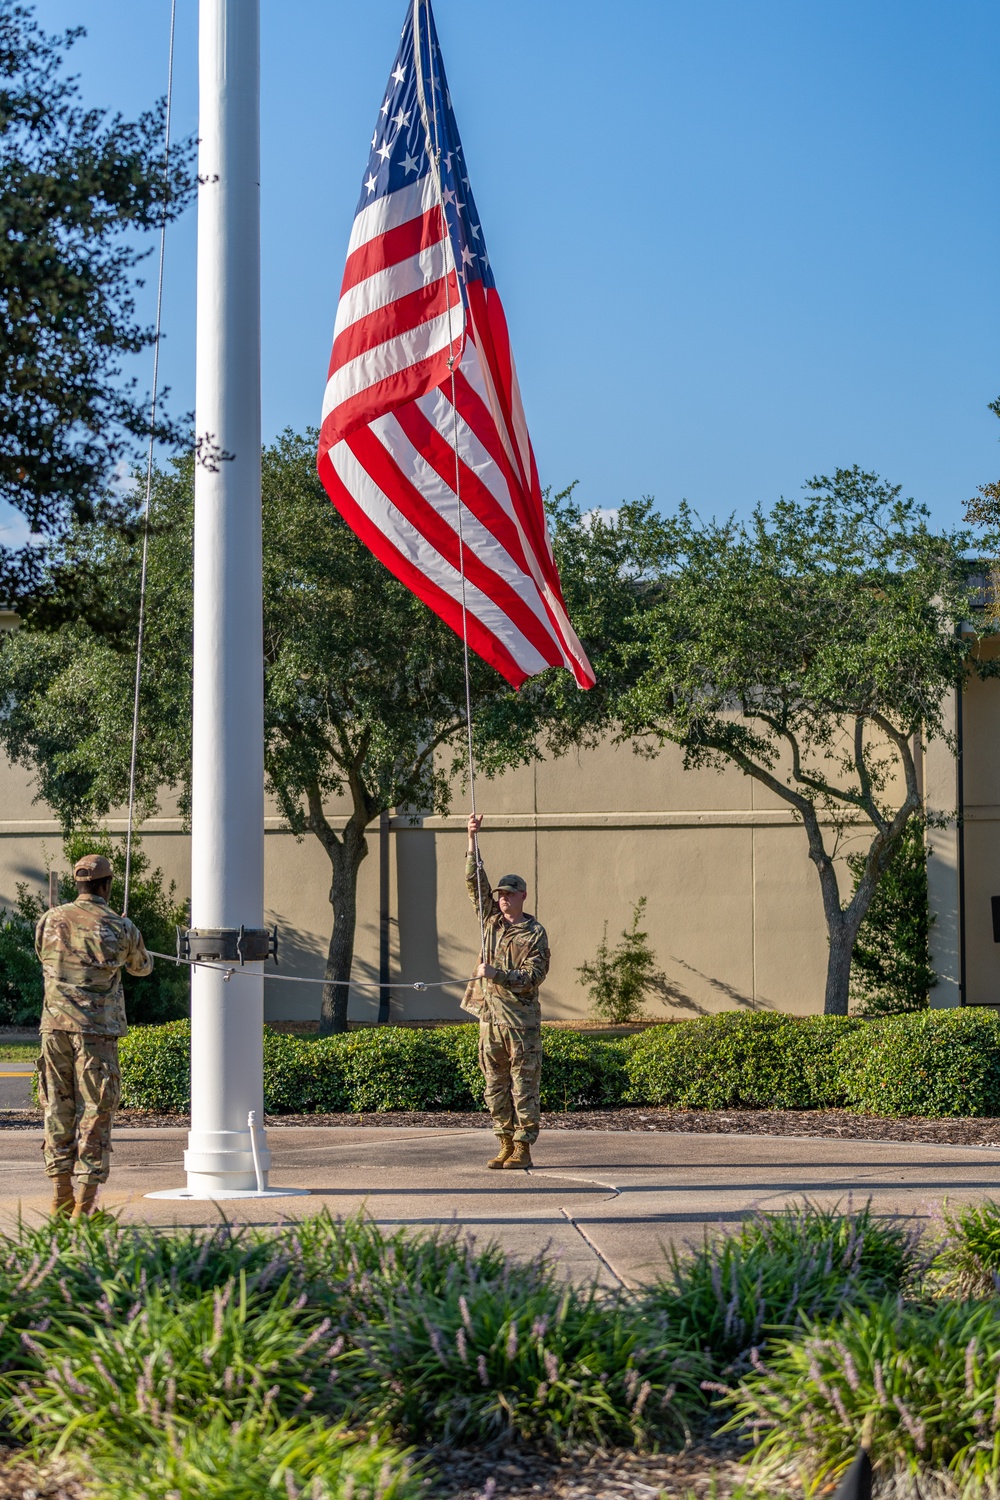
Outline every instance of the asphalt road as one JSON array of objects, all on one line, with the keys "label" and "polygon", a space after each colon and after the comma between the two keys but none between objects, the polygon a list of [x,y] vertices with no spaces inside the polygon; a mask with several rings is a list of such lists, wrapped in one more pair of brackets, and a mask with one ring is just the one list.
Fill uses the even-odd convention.
[{"label": "asphalt road", "polygon": [[35,1070],[35,1063],[7,1062],[0,1060],[0,1112],[6,1109],[23,1109],[32,1107],[31,1080]]}]

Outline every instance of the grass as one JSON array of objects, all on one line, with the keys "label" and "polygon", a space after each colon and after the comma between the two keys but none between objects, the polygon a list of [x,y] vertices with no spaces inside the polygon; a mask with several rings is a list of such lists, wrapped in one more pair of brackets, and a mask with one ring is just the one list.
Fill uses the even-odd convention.
[{"label": "grass", "polygon": [[0,1045],[0,1062],[19,1062],[32,1063],[36,1062],[40,1054],[38,1043],[5,1043]]},{"label": "grass", "polygon": [[790,1463],[796,1466],[807,1495],[823,1490],[843,1473],[863,1441],[881,1475],[915,1479],[922,1475],[948,1475],[957,1491],[970,1496],[995,1492],[1000,1459],[1000,1391],[997,1374],[1000,1357],[1000,1323],[994,1303],[942,1300],[924,1307],[892,1298],[848,1309],[835,1322],[811,1324],[802,1337],[781,1339],[736,1389],[731,1427],[751,1428],[758,1436],[751,1466],[757,1478],[766,1483]]},{"label": "grass", "polygon": [[101,1500],[135,1500],[140,1493],[149,1500],[264,1500],[272,1495],[281,1500],[300,1495],[315,1500],[417,1500],[427,1493],[422,1474],[406,1454],[379,1440],[361,1442],[341,1425],[332,1427],[321,1421],[272,1425],[258,1417],[233,1426],[216,1414],[207,1424],[178,1433],[173,1443],[162,1433],[143,1452],[140,1490],[134,1459],[109,1451],[101,1455]]},{"label": "grass", "polygon": [[976,1204],[962,1206],[955,1212],[944,1208],[943,1219],[945,1233],[934,1260],[934,1277],[940,1294],[965,1298],[996,1296],[1000,1290],[1000,1206],[989,1199]]},{"label": "grass", "polygon": [[427,1477],[412,1461],[411,1443],[493,1449],[517,1440],[565,1453],[582,1447],[674,1448],[713,1427],[739,1432],[751,1444],[750,1481],[774,1488],[796,1467],[808,1495],[832,1485],[865,1440],[881,1479],[920,1486],[929,1478],[961,1500],[994,1495],[1000,1487],[1000,1206],[987,1203],[949,1213],[931,1259],[904,1227],[860,1209],[825,1209],[806,1202],[669,1257],[660,1281],[634,1294],[565,1285],[544,1256],[525,1264],[455,1233],[387,1233],[368,1221],[317,1217],[276,1230],[229,1226],[165,1233],[100,1217],[75,1227],[61,1221],[0,1236],[0,1424],[42,1459],[60,1452],[111,1500],[141,1493],[162,1500],[228,1500],[305,1495],[334,1500],[415,1500]]},{"label": "grass", "polygon": [[703,1350],[718,1371],[729,1373],[749,1361],[751,1350],[778,1331],[786,1330],[806,1318],[831,1317],[852,1302],[902,1288],[915,1269],[916,1244],[912,1236],[898,1224],[874,1218],[868,1206],[844,1212],[807,1203],[778,1214],[752,1216],[734,1234],[707,1236],[701,1247],[683,1252],[669,1250],[667,1274],[641,1295],[642,1314],[666,1335]]}]

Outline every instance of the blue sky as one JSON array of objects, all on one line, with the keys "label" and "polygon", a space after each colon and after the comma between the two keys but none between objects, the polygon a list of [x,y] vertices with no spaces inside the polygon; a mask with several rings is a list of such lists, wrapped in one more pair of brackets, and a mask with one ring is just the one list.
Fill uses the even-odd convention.
[{"label": "blue sky", "polygon": [[[928,503],[939,523],[956,523],[976,485],[1000,475],[999,425],[986,406],[1000,391],[996,249],[1000,237],[997,150],[1000,7],[984,0],[595,0],[434,0],[437,22],[470,173],[506,311],[543,484],[578,481],[585,504],[604,506],[649,493],[667,510],[683,496],[708,515],[792,495],[811,474],[855,462],[878,471]],[[317,420],[346,245],[372,128],[402,24],[402,0],[262,0],[263,389],[265,436]],[[86,101],[134,114],[164,89],[169,0],[41,0],[36,13],[50,30],[83,21],[90,33],[72,54]],[[179,408],[193,406],[194,212],[168,239],[164,368]],[[196,1],[179,0],[175,117],[180,132],[196,130]]]}]

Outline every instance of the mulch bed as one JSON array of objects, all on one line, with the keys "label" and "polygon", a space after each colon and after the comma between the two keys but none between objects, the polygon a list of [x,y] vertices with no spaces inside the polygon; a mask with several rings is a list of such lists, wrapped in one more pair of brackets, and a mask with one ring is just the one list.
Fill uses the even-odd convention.
[{"label": "mulch bed", "polygon": [[[904,1142],[922,1141],[927,1144],[1000,1147],[1000,1117],[969,1118],[881,1117],[838,1111],[745,1110],[703,1111],[647,1108],[550,1113],[542,1114],[542,1130],[648,1131],[669,1133],[725,1134],[836,1138]],[[266,1116],[268,1126],[345,1126],[375,1128],[489,1129],[486,1112],[460,1113],[401,1111],[381,1114],[319,1114]],[[188,1115],[150,1113],[124,1109],[115,1116],[118,1127],[160,1128],[166,1127],[187,1128],[191,1124]],[[0,1110],[0,1128],[38,1128],[42,1120],[38,1109]]]},{"label": "mulch bed", "polygon": [[0,1446],[0,1500],[85,1500],[86,1490],[78,1475],[67,1462],[58,1460],[37,1464],[23,1451]]},{"label": "mulch bed", "polygon": [[[429,1454],[436,1476],[430,1486],[430,1494],[448,1500],[538,1500],[540,1495],[560,1500],[657,1500],[661,1496],[690,1500],[724,1500],[747,1481],[746,1469],[739,1463],[739,1448],[726,1438],[713,1438],[695,1443],[680,1454],[642,1455],[629,1450],[578,1452],[560,1457],[515,1446],[498,1455],[464,1450],[438,1450]],[[797,1490],[794,1478],[790,1476],[782,1491]]]},{"label": "mulch bed", "polygon": [[[560,1457],[518,1446],[497,1453],[440,1449],[425,1454],[431,1465],[427,1494],[445,1500],[528,1500],[550,1497],[554,1500],[653,1500],[661,1496],[687,1500],[726,1500],[748,1477],[738,1461],[738,1449],[724,1439],[707,1439],[678,1454],[644,1455],[627,1450],[578,1452]],[[71,1465],[59,1460],[37,1464],[25,1452],[0,1447],[0,1500],[86,1500],[89,1491]],[[794,1480],[783,1489],[796,1488]]]}]

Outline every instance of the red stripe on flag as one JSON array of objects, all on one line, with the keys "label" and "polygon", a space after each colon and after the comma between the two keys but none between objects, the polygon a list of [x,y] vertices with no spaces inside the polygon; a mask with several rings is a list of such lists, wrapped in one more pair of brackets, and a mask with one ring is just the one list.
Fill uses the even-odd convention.
[{"label": "red stripe on flag", "polygon": [[341,288],[341,295],[379,271],[387,269],[441,242],[447,235],[441,208],[436,205],[425,213],[379,235],[368,241],[348,256]]},{"label": "red stripe on flag", "polygon": [[381,416],[393,411],[402,404],[416,399],[437,387],[448,375],[449,350],[447,346],[440,351],[381,380],[339,404],[323,419],[320,432],[320,456],[337,442]]},{"label": "red stripe on flag", "polygon": [[452,272],[447,276],[420,287],[361,317],[351,324],[335,339],[330,362],[330,375],[359,355],[414,329],[460,304],[461,298],[456,274]]},{"label": "red stripe on flag", "polygon": [[[522,571],[527,572],[528,568],[520,537],[513,521],[475,471],[459,456],[459,483],[464,504],[507,552]],[[443,481],[454,491],[456,479],[455,451],[450,442],[431,422],[416,404],[410,403],[395,412],[397,421],[412,443]],[[447,387],[441,393],[448,396]]]},{"label": "red stripe on flag", "polygon": [[[461,605],[409,561],[356,502],[341,480],[330,459],[318,464],[321,480],[333,504],[353,531],[390,572],[448,625],[460,639],[463,633],[463,615]],[[526,680],[528,675],[498,639],[471,614],[466,612],[467,634],[470,648],[491,665],[517,690]]]}]

